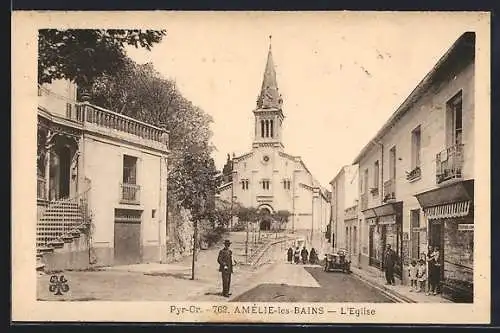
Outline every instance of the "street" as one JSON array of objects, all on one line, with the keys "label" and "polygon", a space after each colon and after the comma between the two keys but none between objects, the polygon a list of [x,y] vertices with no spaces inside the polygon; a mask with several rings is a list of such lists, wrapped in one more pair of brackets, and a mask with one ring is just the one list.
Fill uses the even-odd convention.
[{"label": "street", "polygon": [[304,274],[308,274],[316,281],[319,286],[311,287],[296,285],[291,278],[287,283],[263,283],[239,296],[232,300],[236,302],[367,302],[371,303],[392,302],[389,298],[385,297],[380,291],[368,286],[352,275],[339,272],[324,272],[322,267],[304,267],[300,265],[288,264],[276,264],[272,271],[284,270],[288,271],[292,270],[299,271],[289,275],[295,277]]},{"label": "street", "polygon": [[232,240],[233,258],[237,263],[232,278],[231,290],[232,295],[229,299],[221,296],[221,281],[216,260],[220,248],[216,247],[199,252],[195,273],[195,280],[191,280],[190,256],[174,264],[143,264],[107,267],[97,269],[93,271],[66,271],[58,274],[64,274],[70,288],[68,292],[62,295],[55,295],[48,290],[50,274],[38,276],[38,300],[64,300],[79,301],[100,300],[131,301],[135,300],[148,301],[211,301],[215,302],[236,301],[243,302],[247,301],[290,302],[393,302],[380,291],[363,283],[353,275],[336,272],[325,273],[320,265],[296,265],[285,262],[287,244],[275,240],[273,235],[267,240],[268,245],[254,265],[245,265],[245,233],[232,233],[228,236]]}]

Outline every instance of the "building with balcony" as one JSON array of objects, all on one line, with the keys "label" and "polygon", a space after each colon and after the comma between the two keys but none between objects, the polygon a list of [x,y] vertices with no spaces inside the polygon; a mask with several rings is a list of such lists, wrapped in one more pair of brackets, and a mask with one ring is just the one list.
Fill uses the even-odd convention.
[{"label": "building with balcony", "polygon": [[331,219],[330,221],[332,233],[330,235],[330,242],[334,250],[345,249],[348,253],[353,264],[358,264],[358,255],[360,251],[359,234],[358,207],[358,187],[359,177],[357,165],[348,165],[341,168],[340,170],[330,183],[331,187]]},{"label": "building with balcony", "polygon": [[39,86],[37,161],[37,236],[36,243],[38,263],[49,270],[87,267],[93,264],[102,266],[109,265],[165,261],[168,234],[166,217],[168,133],[165,129],[156,127],[88,103],[77,101],[75,84],[60,80],[48,85]]},{"label": "building with balcony", "polygon": [[359,164],[360,182],[359,193],[362,218],[362,266],[383,269],[382,254],[386,244],[391,244],[400,259],[395,269],[404,284],[407,277],[402,273],[411,260],[419,258],[428,251],[428,246],[439,247],[441,255],[441,291],[444,296],[459,302],[471,302],[473,297],[474,171],[474,94],[475,33],[467,32],[458,39],[424,78],[367,145],[362,150],[353,162]]},{"label": "building with balcony", "polygon": [[269,216],[281,210],[286,210],[291,214],[287,227],[288,231],[301,234],[309,247],[322,248],[325,243],[324,233],[329,221],[330,206],[328,200],[328,192],[313,176],[300,157],[286,153],[284,149],[283,138],[284,115],[282,108],[282,99],[278,89],[271,49],[269,46],[267,61],[260,93],[257,100],[257,106],[253,112],[254,116],[254,138],[251,151],[240,156],[229,157],[223,171],[225,182],[219,189],[221,199],[231,202],[236,202],[245,207],[254,207],[260,210],[264,215],[259,226],[263,230],[269,230],[272,224],[272,220]]}]

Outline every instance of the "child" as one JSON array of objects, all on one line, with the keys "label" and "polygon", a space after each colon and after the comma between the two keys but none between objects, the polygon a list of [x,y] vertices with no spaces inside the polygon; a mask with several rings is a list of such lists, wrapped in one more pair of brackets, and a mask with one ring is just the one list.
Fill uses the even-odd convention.
[{"label": "child", "polygon": [[416,260],[412,260],[411,263],[411,264],[408,269],[409,273],[410,285],[410,292],[416,291],[418,290],[417,271],[417,264]]},{"label": "child", "polygon": [[420,259],[417,268],[417,279],[419,283],[420,287],[417,291],[418,292],[425,292],[427,276],[427,268],[424,260],[422,259]]}]

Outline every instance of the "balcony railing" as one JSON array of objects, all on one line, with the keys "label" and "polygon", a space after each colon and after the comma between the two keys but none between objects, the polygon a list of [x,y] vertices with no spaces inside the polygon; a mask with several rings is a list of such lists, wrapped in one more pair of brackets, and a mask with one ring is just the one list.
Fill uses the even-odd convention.
[{"label": "balcony railing", "polygon": [[127,204],[140,204],[140,185],[134,184],[121,183],[120,186],[121,195],[120,199],[120,203]]},{"label": "balcony railing", "polygon": [[421,171],[420,167],[415,167],[414,169],[409,172],[406,173],[406,178],[408,181],[412,181],[417,179],[421,177]]},{"label": "balcony railing", "polygon": [[43,200],[47,200],[46,189],[46,179],[42,177],[38,176],[37,179],[37,199]]},{"label": "balcony railing", "polygon": [[385,181],[383,185],[384,193],[384,202],[387,201],[396,199],[395,198],[395,183],[394,179],[390,179],[386,181]]},{"label": "balcony railing", "polygon": [[451,146],[444,150],[440,152],[436,155],[436,183],[439,184],[445,181],[452,179],[458,179],[462,178],[462,172],[464,159],[463,152],[463,144],[460,144]]},{"label": "balcony railing", "polygon": [[367,209],[368,207],[368,196],[366,192],[362,194],[361,193],[360,200],[360,209],[363,210]]},{"label": "balcony railing", "polygon": [[80,122],[94,124],[103,127],[113,129],[131,134],[139,137],[143,139],[150,140],[162,143],[168,147],[168,132],[164,129],[140,121],[135,119],[106,109],[90,104],[76,104],[74,109],[68,108],[67,116]]}]

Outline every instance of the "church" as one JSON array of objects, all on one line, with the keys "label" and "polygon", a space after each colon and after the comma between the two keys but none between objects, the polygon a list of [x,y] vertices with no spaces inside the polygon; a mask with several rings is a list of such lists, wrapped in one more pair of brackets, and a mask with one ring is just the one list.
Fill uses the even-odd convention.
[{"label": "church", "polygon": [[[240,156],[229,156],[223,171],[224,177],[224,182],[219,189],[220,198],[225,201],[233,202],[245,207],[256,207],[264,216],[280,211],[288,211],[290,215],[286,228],[288,232],[292,232],[303,236],[304,244],[320,249],[326,245],[325,233],[330,217],[329,192],[317,182],[300,157],[286,153],[282,135],[285,117],[282,109],[283,101],[278,89],[275,69],[270,44],[260,93],[258,97],[256,107],[253,111],[254,117],[254,139],[250,151]],[[261,230],[269,230],[271,224],[269,219],[263,218],[260,223]]]}]

